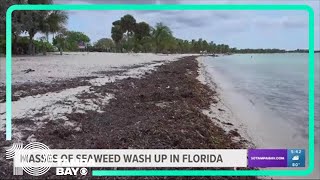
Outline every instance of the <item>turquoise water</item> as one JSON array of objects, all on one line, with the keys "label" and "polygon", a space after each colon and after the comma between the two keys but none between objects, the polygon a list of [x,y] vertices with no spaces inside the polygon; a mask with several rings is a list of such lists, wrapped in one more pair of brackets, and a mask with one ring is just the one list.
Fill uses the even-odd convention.
[{"label": "turquoise water", "polygon": [[[287,122],[298,131],[298,135],[306,139],[308,138],[308,54],[246,54],[244,55],[239,55],[223,56],[215,58],[206,58],[204,62],[210,70],[211,67],[216,72],[223,76],[224,80],[231,84],[233,90],[247,98],[254,106],[268,108],[269,112],[271,112],[280,119]],[[315,54],[315,119],[316,131],[319,131],[319,109],[320,105],[319,100],[319,91],[320,87],[319,80],[319,54]]]}]

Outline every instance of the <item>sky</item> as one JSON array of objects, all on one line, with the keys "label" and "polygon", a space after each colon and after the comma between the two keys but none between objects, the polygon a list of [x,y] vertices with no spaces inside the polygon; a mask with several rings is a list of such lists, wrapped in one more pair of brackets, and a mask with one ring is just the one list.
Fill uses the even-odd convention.
[{"label": "sky", "polygon": [[[210,42],[227,44],[232,47],[243,48],[268,48],[291,49],[308,49],[308,15],[306,11],[134,11],[68,11],[69,17],[67,28],[70,30],[83,32],[88,35],[93,43],[102,38],[111,38],[111,32],[112,22],[119,19],[126,14],[132,14],[138,22],[144,21],[153,26],[157,23],[161,22],[170,27],[175,37],[189,40],[202,38]],[[320,49],[319,33],[320,31],[320,0],[275,0],[271,1],[259,0],[254,1],[226,0],[128,0],[54,0],[54,4],[106,4],[110,3],[115,4],[213,4],[306,4],[313,8],[315,15],[315,48]]]}]

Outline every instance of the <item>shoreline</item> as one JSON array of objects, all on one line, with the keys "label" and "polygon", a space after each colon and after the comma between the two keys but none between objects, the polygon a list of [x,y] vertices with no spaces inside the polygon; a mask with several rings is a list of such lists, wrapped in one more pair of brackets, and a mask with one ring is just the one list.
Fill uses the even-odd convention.
[{"label": "shoreline", "polygon": [[[290,149],[301,148],[306,150],[306,165],[309,161],[309,148],[308,139],[298,136],[296,136],[297,130],[281,117],[277,115],[258,101],[255,101],[235,90],[232,83],[232,79],[226,77],[219,71],[214,68],[214,63],[203,64],[203,71],[209,71],[207,76],[210,80],[215,82],[214,86],[217,86],[221,91],[221,93],[225,98],[231,110],[235,112],[234,114],[238,116],[238,120],[245,125],[243,128],[251,138],[253,143],[257,148],[266,149],[264,148],[283,149]],[[312,179],[319,176],[318,166],[316,163],[315,167],[316,167],[311,175],[304,177],[307,179]],[[315,159],[319,159],[319,142],[315,141]],[[289,178],[288,177],[274,177],[272,178],[280,179]],[[201,59],[205,62],[210,62],[203,59]],[[247,116],[246,114],[250,114],[252,116]],[[272,169],[280,169],[278,168],[269,168]],[[318,135],[317,131],[314,135]],[[316,120],[314,124],[317,124]],[[200,64],[201,60],[199,60]]]},{"label": "shoreline", "polygon": [[[201,83],[198,79],[199,66],[195,56],[189,56],[167,61],[150,63],[141,67],[138,72],[133,65],[126,73],[122,72],[110,75],[107,71],[102,73],[105,78],[89,79],[90,85],[69,88],[62,90],[32,96],[22,97],[12,103],[27,102],[32,98],[48,102],[35,109],[22,109],[21,117],[13,119],[15,140],[26,143],[34,141],[42,142],[52,148],[79,148],[98,149],[135,148],[139,149],[143,148],[206,149],[239,149],[248,147],[248,141],[239,134],[236,128],[225,129],[216,121],[206,115],[206,111],[214,104],[218,94],[208,86]],[[0,146],[2,150],[7,146],[2,136]],[[0,170],[0,172],[12,172],[11,168]],[[55,97],[63,98],[58,101],[51,101]],[[233,127],[233,125],[225,122],[225,126]],[[224,114],[224,110],[217,110]],[[25,116],[26,110],[29,116]]]},{"label": "shoreline", "polygon": [[231,106],[227,103],[226,98],[224,95],[223,90],[217,83],[209,72],[201,57],[198,57],[197,59],[199,66],[198,74],[199,72],[198,80],[202,83],[208,86],[212,89],[216,91],[217,91],[217,98],[214,100],[218,103],[212,103],[209,110],[205,110],[204,113],[212,119],[218,121],[221,127],[228,131],[232,131],[233,129],[237,129],[237,131],[240,135],[241,138],[242,136],[242,140],[246,142],[247,146],[247,148],[256,148],[258,143],[258,142],[254,140],[250,134],[249,135],[246,123],[241,121],[236,115]]},{"label": "shoreline", "polygon": [[[202,63],[203,70],[208,82],[215,82],[210,86],[214,86],[220,93],[224,106],[225,104],[234,116],[229,120],[235,120],[240,123],[236,125],[241,126],[242,133],[245,137],[250,139],[253,144],[258,148],[290,148],[298,146],[303,148],[306,144],[300,143],[305,141],[300,137],[293,138],[296,132],[287,122],[282,119],[282,117],[278,116],[267,107],[262,104],[251,99],[235,90],[234,85],[231,80],[226,77],[209,64],[205,64],[206,60],[205,58],[200,58],[200,63]],[[281,131],[286,128],[285,132]]]},{"label": "shoreline", "polygon": [[[217,103],[215,99],[219,98],[214,90],[198,81],[198,63],[195,56],[188,56],[177,60],[169,62],[161,62],[147,63],[136,66],[127,67],[128,71],[114,71],[98,72],[109,78],[98,78],[93,76],[70,79],[63,81],[53,81],[50,86],[45,86],[41,89],[41,84],[22,84],[12,90],[20,92],[13,100],[13,106],[20,107],[32,100],[36,101],[41,99],[43,101],[51,100],[57,97],[56,107],[48,107],[49,103],[40,104],[38,107],[31,107],[18,110],[13,117],[13,123],[20,125],[25,121],[34,124],[32,121],[48,121],[46,122],[41,122],[41,126],[46,126],[55,120],[60,122],[62,120],[67,121],[62,125],[74,126],[71,120],[70,116],[75,116],[77,113],[88,114],[98,111],[99,113],[106,112],[106,107],[111,108],[118,106],[122,103],[121,98],[129,99],[133,95],[131,91],[138,89],[139,97],[133,100],[132,104],[147,105],[151,104],[157,107],[154,111],[158,113],[159,109],[167,109],[167,107],[172,106],[180,111],[185,111],[182,107],[191,109],[190,111],[201,117],[198,113],[201,112],[206,120],[206,116],[210,117],[213,112],[208,112],[208,108],[212,111],[212,105]],[[237,129],[232,129],[224,127],[219,127],[222,134],[225,132],[226,134],[230,133],[229,137],[234,136],[233,141],[239,141],[240,144],[246,141],[239,136]],[[211,119],[210,123],[214,124],[219,123],[228,126],[233,126],[233,124],[226,122],[222,122],[216,117]],[[89,102],[95,98],[101,101],[104,96],[106,102],[98,102],[95,107],[90,109],[95,103]],[[156,87],[147,87],[150,94],[145,95],[139,91],[144,91],[146,83]],[[73,109],[72,111],[64,111],[64,108],[71,105],[76,105],[77,110]],[[80,102],[75,102],[75,100],[68,98],[73,92]],[[225,114],[225,110],[219,106],[216,110],[221,112],[221,114]],[[51,110],[58,111],[55,115],[44,113]],[[124,87],[129,88],[128,92],[122,92]],[[137,73],[140,69],[145,69],[141,74]],[[78,103],[88,104],[87,108]],[[29,141],[33,139],[29,137],[24,139]],[[204,137],[198,131],[199,137]],[[152,82],[157,78],[158,83]],[[167,73],[170,73],[173,77],[169,77]],[[190,106],[193,102],[197,106]],[[109,115],[114,112],[108,110]],[[147,95],[150,99],[144,100]],[[176,112],[173,111],[173,120]],[[185,81],[189,83],[186,88]],[[137,84],[143,84],[137,88]],[[95,118],[100,115],[94,114]],[[181,104],[175,104],[180,101]],[[137,112],[131,112],[133,115]],[[176,71],[174,68],[180,69]],[[120,90],[122,93],[118,94]],[[238,144],[237,146],[243,146]]]}]

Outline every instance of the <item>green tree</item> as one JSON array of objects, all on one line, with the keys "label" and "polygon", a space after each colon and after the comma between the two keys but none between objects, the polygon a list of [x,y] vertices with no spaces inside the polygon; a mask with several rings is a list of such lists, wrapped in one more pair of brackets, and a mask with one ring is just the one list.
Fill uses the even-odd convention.
[{"label": "green tree", "polygon": [[133,51],[137,43],[136,44],[136,39],[133,37],[127,34],[126,33],[123,37],[123,38],[120,42],[122,49],[123,47],[124,52],[129,52]]},{"label": "green tree", "polygon": [[81,32],[71,31],[64,31],[62,30],[54,39],[53,41],[54,45],[58,47],[60,50],[61,54],[62,54],[62,50],[71,51],[78,51],[78,45],[81,41],[82,42],[86,44],[90,42],[90,38],[88,36]]},{"label": "green tree", "polygon": [[[64,28],[65,24],[67,23],[68,17],[66,12],[62,11],[51,11],[44,19],[40,25],[40,32],[41,32],[46,35],[45,36],[46,38],[42,40],[46,40],[46,42],[49,42],[49,33],[52,33],[53,35],[60,30]],[[45,48],[43,48],[44,54],[46,54],[47,49]]]},{"label": "green tree", "polygon": [[119,44],[123,37],[123,32],[120,25],[120,21],[119,20],[114,22],[113,21],[113,26],[111,30],[111,36],[116,45],[116,48],[118,52],[119,50]]},{"label": "green tree", "polygon": [[222,53],[228,53],[229,51],[229,46],[225,44],[222,44],[222,50],[221,48]]},{"label": "green tree", "polygon": [[135,38],[139,40],[140,41],[143,37],[150,36],[150,28],[149,24],[148,24],[145,22],[139,22],[141,23],[137,23],[135,29],[134,34],[135,32]]},{"label": "green tree", "polygon": [[[23,25],[21,29],[24,30],[28,33],[29,37],[29,54],[35,55],[34,43],[33,45],[33,39],[36,33],[38,33],[42,28],[46,18],[48,15],[49,11],[24,11],[22,16],[20,18],[21,22],[23,22]],[[40,1],[36,0],[26,0],[27,4],[51,4],[53,3],[52,0],[44,0]]]},{"label": "green tree", "polygon": [[[10,1],[0,1],[0,33],[2,37],[1,40],[0,44],[2,44],[1,51],[2,52],[6,52],[2,50],[5,49],[5,45],[6,37],[5,38],[6,30],[6,12],[9,7],[14,4],[21,4],[26,3],[22,0],[14,0]],[[20,11],[14,11],[12,14],[12,43],[13,50],[12,48],[13,53],[16,53],[17,51],[17,42],[20,34],[23,32],[22,27],[23,24],[20,17],[20,16],[24,14]]]},{"label": "green tree", "polygon": [[196,53],[196,48],[197,44],[196,46],[196,40],[194,39],[191,40],[191,45],[192,53]]},{"label": "green tree", "polygon": [[66,12],[64,11],[53,11],[49,12],[41,25],[41,32],[45,34],[46,35],[46,39],[48,42],[48,37],[51,32],[53,35],[59,31],[60,30],[64,28],[67,22],[68,18],[68,16]]},{"label": "green tree", "polygon": [[209,53],[216,53],[216,45],[212,40],[209,44]]},{"label": "green tree", "polygon": [[[37,42],[33,40],[35,35],[39,32],[44,32],[51,31],[54,22],[58,22],[59,25],[62,22],[61,19],[52,19],[49,21],[48,17],[52,17],[57,13],[52,13],[52,11],[14,11],[12,15],[12,26],[13,48],[13,54],[18,52],[17,42],[20,34],[26,32],[29,36],[28,54],[35,54],[35,47],[33,42]],[[1,33],[6,33],[4,32],[5,24],[5,15],[6,9],[10,6],[14,4],[53,4],[52,0],[13,0],[9,1],[0,1],[0,29]],[[62,17],[60,13],[58,13],[58,17]],[[64,14],[64,19],[66,16]]]},{"label": "green tree", "polygon": [[67,30],[66,29],[62,29],[58,32],[57,37],[56,35],[53,39],[53,45],[57,46],[60,52],[60,55],[63,55],[63,50],[65,49],[66,45],[66,34]]},{"label": "green tree", "polygon": [[137,23],[135,29],[134,33],[135,45],[134,44],[136,53],[137,52],[141,51],[146,52],[146,46],[147,46],[149,42],[148,42],[150,35],[151,28],[150,27],[146,22],[139,22],[141,23]]},{"label": "green tree", "polygon": [[152,36],[154,40],[156,49],[156,53],[163,52],[168,49],[169,46],[173,39],[172,32],[169,27],[165,25],[162,23],[157,23],[154,30],[153,29]]},{"label": "green tree", "polygon": [[121,28],[120,25],[114,25],[111,29],[111,37],[113,40],[115,42],[117,51],[119,51],[119,44],[123,37],[123,33]]},{"label": "green tree", "polygon": [[114,41],[115,42],[117,51],[119,51],[120,48],[122,53],[122,48],[123,48],[127,51],[129,51],[133,49],[134,43],[134,39],[132,39],[134,32],[136,28],[136,22],[135,18],[131,15],[128,14],[124,16],[119,20],[112,22],[113,26],[111,29],[111,36]]},{"label": "green tree", "polygon": [[66,50],[71,51],[77,51],[78,49],[78,44],[81,42],[85,43],[89,43],[90,42],[90,38],[88,36],[81,32],[73,31],[67,31],[65,37],[66,35]]},{"label": "green tree", "polygon": [[136,26],[136,22],[135,18],[131,15],[128,14],[124,16],[120,19],[120,26],[122,30],[122,32],[126,33],[127,34],[129,35],[127,36],[132,36]]},{"label": "green tree", "polygon": [[155,45],[152,37],[151,36],[148,36],[144,37],[141,41],[142,51],[145,52],[155,52]]},{"label": "green tree", "polygon": [[99,40],[94,44],[94,49],[97,49],[95,50],[106,52],[106,51],[108,52],[112,51],[112,50],[115,46],[115,45],[112,39],[108,38],[103,38]]}]

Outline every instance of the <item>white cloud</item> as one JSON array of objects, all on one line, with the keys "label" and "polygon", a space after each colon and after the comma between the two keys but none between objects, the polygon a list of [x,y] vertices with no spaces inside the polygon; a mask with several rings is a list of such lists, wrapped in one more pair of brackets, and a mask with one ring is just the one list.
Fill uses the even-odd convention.
[{"label": "white cloud", "polygon": [[[85,31],[94,41],[100,38],[106,37],[110,37],[111,23],[115,20],[119,19],[122,15],[129,13],[133,15],[138,21],[144,21],[154,26],[157,22],[163,22],[169,26],[177,37],[192,39],[196,39],[200,37],[208,38],[208,42],[213,39],[217,41],[223,41],[223,38],[235,44],[243,44],[243,46],[251,46],[272,47],[272,42],[265,41],[255,42],[245,41],[245,39],[251,38],[255,38],[259,39],[260,37],[272,35],[272,33],[277,34],[280,42],[287,42],[287,45],[281,44],[285,48],[305,48],[305,36],[301,36],[307,32],[308,25],[307,13],[295,11],[72,11],[70,14],[70,22],[68,26],[73,28],[73,30]],[[173,1],[147,0],[138,1],[126,0],[113,0],[109,1],[97,0],[79,0],[75,1],[59,0],[55,0],[61,3],[70,3],[74,4],[95,3],[142,3],[146,2],[155,4],[160,3],[175,3],[208,4],[217,3],[221,4],[228,3],[238,3],[269,4],[273,3],[282,4],[293,4],[291,1],[227,1],[210,1],[204,0],[200,1],[178,0]],[[295,1],[294,4],[305,3],[313,7],[316,15],[315,20],[316,37],[319,37],[320,15],[319,8],[320,2]],[[295,38],[289,37],[293,34],[296,34]],[[319,48],[319,39],[316,47]],[[241,40],[246,42],[234,42]],[[243,35],[243,38],[237,37]]]}]

